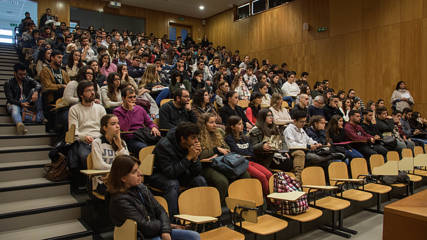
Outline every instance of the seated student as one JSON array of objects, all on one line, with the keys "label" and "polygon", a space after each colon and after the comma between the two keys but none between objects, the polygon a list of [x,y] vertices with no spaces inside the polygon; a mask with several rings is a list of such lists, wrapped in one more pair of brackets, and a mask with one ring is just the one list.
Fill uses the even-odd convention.
[{"label": "seated student", "polygon": [[134,57],[133,55],[131,66],[128,67],[129,75],[133,78],[137,80],[141,79],[142,76],[144,72],[144,68],[140,67],[141,61],[141,57],[137,55],[135,55]]},{"label": "seated student", "polygon": [[224,140],[230,148],[231,152],[239,154],[243,156],[251,157],[248,168],[247,170],[251,177],[256,178],[261,182],[264,194],[266,195],[270,193],[269,190],[269,180],[272,174],[269,170],[262,165],[255,162],[256,160],[251,158],[254,157],[253,147],[248,137],[243,134],[243,123],[242,119],[238,116],[231,116],[228,120],[226,131],[226,136]]},{"label": "seated student", "polygon": [[302,94],[298,95],[297,100],[298,100],[294,107],[291,109],[290,114],[292,117],[292,112],[299,110],[305,111],[307,114],[308,117],[309,96],[306,94],[300,93]]},{"label": "seated student", "polygon": [[254,68],[253,65],[248,65],[246,69],[246,71],[244,75],[243,76],[244,81],[249,90],[253,90],[253,88],[257,83],[258,82],[257,78],[253,73]]},{"label": "seated student", "polygon": [[114,109],[122,104],[121,92],[120,90],[121,82],[120,77],[118,73],[110,73],[108,77],[107,78],[107,85],[102,87],[101,88],[101,92],[103,105],[108,113],[112,113]]},{"label": "seated student", "polygon": [[281,89],[282,85],[283,85],[279,76],[280,75],[273,75],[270,81],[269,93],[273,95],[276,93],[282,96],[284,95]]},{"label": "seated student", "polygon": [[165,137],[160,140],[153,151],[154,157],[154,163],[155,167],[153,171],[153,175],[149,177],[149,183],[154,187],[161,189],[168,203],[169,213],[172,219],[178,212],[178,201],[179,187],[182,186],[194,187],[207,185],[205,178],[201,176],[202,166],[199,160],[199,156],[202,150],[199,140],[200,129],[196,124],[188,122],[181,122],[177,127],[170,130]]},{"label": "seated student", "polygon": [[161,129],[172,129],[181,122],[186,121],[195,123],[197,122],[197,118],[191,108],[190,100],[190,96],[189,92],[185,89],[179,88],[174,93],[174,100],[168,102],[164,104],[160,107],[159,118],[160,122],[159,124]]},{"label": "seated student", "polygon": [[112,62],[117,66],[121,65],[130,66],[131,64],[131,62],[127,59],[126,58],[127,54],[127,50],[123,48],[122,48],[118,50],[118,57],[116,58],[114,58]]},{"label": "seated student", "polygon": [[210,102],[210,98],[209,93],[205,90],[202,89],[195,92],[193,96],[192,109],[193,112],[198,119],[202,114],[207,113],[211,113],[215,115],[216,115],[216,122],[217,126],[222,128],[225,129],[224,125],[222,125],[222,120],[218,113],[216,112],[215,108]]},{"label": "seated student", "polygon": [[394,123],[393,119],[389,119],[388,116],[387,109],[384,107],[380,107],[376,109],[376,126],[380,135],[383,138],[387,136],[393,136],[396,140],[396,145],[394,146],[385,145],[385,147],[389,150],[391,150],[401,152],[403,148],[407,148],[405,142],[401,139],[399,135],[394,136]]},{"label": "seated student", "polygon": [[[282,137],[280,134],[279,128],[274,124],[272,112],[268,109],[261,109],[258,115],[257,120],[256,127],[252,128],[249,134],[250,142],[254,149],[255,159],[259,160],[261,165],[267,168],[273,168],[271,165],[274,157],[282,159],[278,152],[282,150]],[[276,165],[280,165],[279,163],[275,163]],[[274,166],[275,168],[279,166]]]},{"label": "seated student", "polygon": [[218,87],[216,91],[215,102],[217,104],[218,108],[222,108],[224,105],[225,96],[230,90],[228,82],[224,80],[222,80],[218,83]]},{"label": "seated student", "polygon": [[336,94],[329,99],[328,103],[329,104],[324,107],[325,120],[329,122],[332,117],[332,116],[337,115],[343,116],[343,114],[340,109],[339,107],[339,103],[340,101],[338,96]]},{"label": "seated student", "polygon": [[100,73],[107,77],[108,77],[109,73],[116,72],[117,72],[117,66],[113,63],[112,63],[109,55],[107,54],[102,54],[99,59],[99,63],[97,63],[101,66],[100,71]]},{"label": "seated student", "polygon": [[252,124],[246,116],[243,110],[240,106],[237,105],[239,99],[238,96],[237,92],[231,91],[226,94],[226,101],[224,107],[220,109],[220,115],[222,119],[224,126],[227,122],[229,117],[233,115],[236,115],[241,117],[244,123],[244,128],[245,132],[251,129],[253,126]]},{"label": "seated student", "polygon": [[181,73],[177,72],[179,71],[174,71],[171,75],[171,81],[169,86],[169,90],[171,93],[175,92],[179,89],[184,89],[191,93],[191,84],[188,79],[184,79]]},{"label": "seated student", "polygon": [[92,60],[88,62],[87,66],[90,66],[92,69],[94,73],[94,77],[93,78],[98,85],[99,86],[103,86],[107,84],[106,80],[106,76],[105,76],[99,72],[99,66],[97,61],[96,60]]},{"label": "seated student", "polygon": [[144,88],[150,91],[154,99],[158,94],[163,89],[168,86],[166,85],[165,85],[161,82],[160,77],[156,69],[156,66],[152,64],[147,66],[139,84],[139,88]]},{"label": "seated student", "polygon": [[301,173],[304,168],[306,155],[303,149],[311,150],[315,150],[322,146],[307,135],[303,128],[307,120],[306,119],[307,113],[304,111],[298,110],[291,113],[291,115],[294,121],[288,125],[284,131],[284,135],[285,141],[287,145],[290,150],[290,153],[293,158],[293,171],[298,181],[301,181]]},{"label": "seated student", "polygon": [[[406,136],[408,137],[418,145],[422,145],[427,144],[427,139],[424,138],[424,134],[422,130],[418,128],[414,129],[411,128],[411,124],[408,122],[411,120],[413,111],[409,108],[405,108],[402,113],[402,116],[400,121],[402,129]],[[414,123],[413,126],[417,126]]]},{"label": "seated student", "polygon": [[245,112],[246,116],[253,126],[254,124],[255,126],[258,114],[258,113],[261,109],[262,96],[261,93],[257,92],[253,92],[251,96],[250,102],[248,107]]},{"label": "seated student", "polygon": [[239,74],[236,74],[233,81],[232,82],[231,87],[231,91],[233,91],[237,92],[239,101],[240,100],[249,100],[251,95],[251,93],[248,88],[246,84],[243,79],[243,76]]},{"label": "seated student", "polygon": [[[225,143],[224,138],[224,131],[216,126],[215,120],[216,120],[215,115],[207,113],[208,114],[202,114],[198,120],[198,125],[200,129],[200,143],[202,147],[202,150],[199,156],[201,160],[206,160],[211,159],[220,155],[227,155],[230,151],[229,146]],[[228,179],[224,174],[216,170],[210,166],[210,163],[202,163],[202,175],[207,181],[208,185],[213,186],[218,189],[220,195],[220,199],[223,204],[225,202],[225,198],[227,194],[229,184],[232,179]],[[249,174],[246,172],[238,178],[250,178]]]},{"label": "seated student", "polygon": [[268,84],[263,82],[260,82],[258,92],[262,95],[262,99],[261,104],[263,106],[268,106],[269,108],[271,100],[271,96],[268,92]]},{"label": "seated student", "polygon": [[[328,123],[326,130],[326,139],[328,143],[334,144],[348,142],[349,140],[346,135],[344,131],[344,121],[342,116],[338,115],[337,115],[332,116],[332,117]],[[354,158],[363,158],[363,155],[359,152],[350,146],[350,144],[338,144],[340,145],[335,145],[335,149],[342,153],[344,153],[346,157],[350,160]]]},{"label": "seated student", "polygon": [[[154,124],[145,110],[145,109],[140,106],[136,105],[136,94],[134,89],[130,85],[121,90],[121,96],[123,100],[122,105],[114,109],[113,113],[118,117],[121,130],[124,131],[136,131],[141,128],[148,127],[152,135],[157,136],[161,136],[157,126]],[[139,151],[143,148],[148,144],[137,138],[131,133],[124,135],[124,139],[128,145],[129,149],[133,154],[138,155]]]},{"label": "seated student", "polygon": [[289,106],[292,106],[292,101],[293,103],[296,99],[296,98],[300,93],[300,89],[298,85],[295,81],[295,77],[296,73],[292,71],[287,73],[286,78],[287,79],[285,83],[283,84],[282,89],[284,96],[283,100],[287,101]]},{"label": "seated student", "polygon": [[192,88],[192,92],[196,92],[196,91],[201,89],[205,89],[205,85],[206,85],[205,81],[203,79],[203,71],[197,70],[196,70],[193,75],[193,78],[191,82]]},{"label": "seated student", "polygon": [[419,112],[412,112],[410,116],[408,116],[408,121],[410,126],[413,131],[414,137],[422,139],[427,139],[426,129],[427,123],[426,125],[426,120],[422,118]]},{"label": "seated student", "polygon": [[415,143],[409,138],[406,135],[402,129],[401,122],[400,122],[402,114],[400,111],[396,110],[392,112],[393,125],[394,123],[393,135],[397,140],[404,143],[406,148],[414,149],[415,145]]},{"label": "seated student", "polygon": [[140,160],[131,156],[124,155],[116,157],[113,163],[107,182],[107,189],[111,196],[109,203],[109,210],[112,222],[116,226],[121,226],[128,218],[137,222],[137,239],[148,239],[157,240],[166,239],[179,240],[183,239],[190,240],[200,240],[200,235],[196,232],[178,229],[172,229],[176,226],[170,224],[169,218],[166,212],[153,196],[148,188],[142,182],[142,175],[139,170]]},{"label": "seated student", "polygon": [[[373,136],[367,133],[364,129],[360,124],[361,117],[359,111],[351,110],[349,114],[350,121],[345,125],[344,130],[347,137],[352,141],[357,141],[356,143],[352,143],[351,146],[361,153],[367,160],[373,154],[380,154],[385,157],[387,153],[387,149],[385,148],[377,141],[382,138],[378,135]],[[372,111],[368,110],[367,109],[366,120],[363,124],[367,124],[369,119],[373,115]]]},{"label": "seated student", "polygon": [[86,80],[84,80],[78,83],[77,91],[80,102],[72,106],[69,111],[68,120],[69,128],[73,125],[75,125],[75,141],[72,145],[68,153],[68,157],[69,165],[74,177],[76,178],[73,184],[82,185],[78,182],[79,170],[84,169],[85,165],[81,166],[86,162],[87,157],[90,153],[91,149],[91,145],[95,138],[101,137],[100,128],[100,121],[103,116],[107,114],[103,106],[94,103],[95,96],[94,83]]},{"label": "seated student", "polygon": [[282,96],[278,93],[274,93],[271,99],[271,104],[270,102],[271,107],[269,108],[273,114],[274,122],[277,124],[288,124],[288,123],[292,122],[292,120],[287,109],[284,107],[283,106],[282,102],[283,104]]},{"label": "seated student", "polygon": [[84,66],[84,64],[81,59],[81,55],[80,51],[76,50],[72,50],[69,56],[68,62],[67,62],[66,66],[66,70],[70,80],[76,80],[78,73],[80,68]]},{"label": "seated student", "polygon": [[99,87],[94,78],[94,73],[93,69],[89,66],[82,66],[84,67],[80,68],[78,76],[77,76],[76,80],[70,81],[65,88],[62,100],[63,100],[62,104],[65,106],[71,106],[79,102],[78,94],[77,93],[77,89],[78,83],[84,80],[94,82],[95,98],[94,102],[98,104],[102,103],[101,102],[101,92]]},{"label": "seated student", "polygon": [[325,116],[324,108],[324,98],[321,96],[316,96],[313,101],[313,104],[308,107],[308,116],[310,117],[318,115],[323,116]]},{"label": "seated student", "polygon": [[48,105],[54,103],[58,98],[62,97],[63,91],[67,83],[70,81],[68,75],[65,71],[61,69],[63,54],[56,50],[52,52],[50,65],[43,68],[40,74],[40,79],[43,89],[44,94],[43,98],[45,99],[44,104]]},{"label": "seated student", "polygon": [[[4,85],[4,90],[7,101],[7,109],[16,125],[18,134],[24,134],[28,132],[23,123],[24,122],[30,122],[34,121],[40,123],[44,120],[43,112],[42,99],[40,94],[41,90],[41,85],[36,81],[28,76],[27,77],[26,67],[21,63],[16,63],[14,66],[14,77],[7,81]],[[23,119],[23,112],[28,112],[26,111],[31,111],[29,115],[25,114]],[[35,118],[33,119],[33,114],[36,114]]]},{"label": "seated student", "polygon": [[120,76],[121,81],[121,85],[130,85],[136,89],[138,89],[138,86],[134,79],[129,75],[128,70],[129,67],[126,65],[119,65],[118,68],[118,72],[117,72]]}]

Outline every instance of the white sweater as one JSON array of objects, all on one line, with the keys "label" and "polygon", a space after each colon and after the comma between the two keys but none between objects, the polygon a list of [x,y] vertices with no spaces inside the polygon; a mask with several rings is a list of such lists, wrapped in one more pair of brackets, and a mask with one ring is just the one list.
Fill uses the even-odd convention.
[{"label": "white sweater", "polygon": [[290,96],[295,97],[300,93],[300,89],[298,85],[295,82],[291,84],[288,81],[284,83],[282,87],[282,91],[285,96]]},{"label": "white sweater", "polygon": [[302,148],[307,148],[307,145],[312,145],[317,144],[317,142],[308,136],[304,130],[305,129],[299,129],[292,123],[288,125],[284,131],[284,133],[285,141],[289,149]]},{"label": "white sweater", "polygon": [[93,103],[90,107],[84,106],[80,103],[74,105],[70,108],[68,117],[69,123],[68,123],[70,128],[73,123],[76,127],[75,138],[77,140],[85,141],[84,140],[86,136],[90,136],[94,138],[101,137],[100,128],[100,120],[106,113],[105,109],[102,105]]},{"label": "white sweater", "polygon": [[114,151],[113,147],[109,144],[105,138],[106,137],[100,137],[102,138],[97,138],[93,141],[92,145],[92,149],[91,153],[93,165],[94,169],[99,170],[107,170],[111,168],[111,165],[116,156],[123,155],[129,155],[129,153],[126,144],[122,139],[122,143],[123,147],[120,151]]},{"label": "white sweater", "polygon": [[[78,82],[74,80],[72,81],[71,81],[67,84],[63,94],[63,101],[66,107],[67,106],[71,106],[79,102],[77,91]],[[100,101],[102,99],[101,94],[101,92],[99,87],[98,85],[98,89],[97,93],[100,97]]]},{"label": "white sweater", "polygon": [[109,108],[116,107],[120,106],[122,102],[121,93],[122,92],[118,91],[116,93],[117,101],[112,101],[108,96],[108,86],[104,86],[102,87],[101,88],[101,94],[102,102],[105,108]]}]

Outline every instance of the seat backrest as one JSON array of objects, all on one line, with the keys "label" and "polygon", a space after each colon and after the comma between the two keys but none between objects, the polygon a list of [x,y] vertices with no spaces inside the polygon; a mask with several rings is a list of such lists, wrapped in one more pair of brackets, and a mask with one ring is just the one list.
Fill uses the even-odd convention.
[{"label": "seat backrest", "polygon": [[[349,178],[348,176],[348,172],[346,163],[344,162],[333,162],[329,164],[328,169],[329,179],[334,178],[341,178],[345,179]],[[330,185],[335,185],[336,183],[336,181],[330,180]]]},{"label": "seat backrest", "polygon": [[264,203],[262,188],[261,184],[259,180],[255,178],[248,178],[244,179],[239,179],[231,183],[228,188],[228,197],[242,200],[253,201],[255,202],[257,207],[263,205]]},{"label": "seat backrest", "polygon": [[387,160],[390,161],[399,161],[400,159],[399,155],[397,151],[388,151],[387,154]]},{"label": "seat backrest", "polygon": [[351,164],[350,162],[352,178],[359,178],[360,175],[367,175],[369,174],[366,160],[363,158],[354,158],[353,160],[352,158]]},{"label": "seat backrest", "polygon": [[282,101],[282,108],[286,108],[289,109],[289,105],[287,101]]},{"label": "seat backrest", "polygon": [[142,174],[143,175],[147,176],[151,176],[153,171],[154,161],[154,154],[147,154],[141,161],[141,165],[140,163],[139,169]]},{"label": "seat backrest", "polygon": [[371,169],[384,165],[384,157],[380,154],[374,154],[370,156],[370,163]]},{"label": "seat backrest", "polygon": [[411,149],[407,148],[403,148],[402,151],[402,158],[413,158],[413,154]]},{"label": "seat backrest", "polygon": [[87,162],[87,169],[89,170],[93,169],[93,163],[91,153],[90,153],[87,158],[86,160]]},{"label": "seat backrest", "polygon": [[163,207],[167,214],[169,214],[168,209],[168,205],[166,199],[161,196],[154,196],[154,197],[161,206]]},{"label": "seat backrest", "polygon": [[164,104],[168,102],[174,100],[172,99],[162,99],[160,102],[160,107]]},{"label": "seat backrest", "polygon": [[204,216],[217,217],[222,214],[219,193],[217,189],[213,187],[195,187],[185,191],[181,193],[178,199],[178,205],[180,214],[185,214],[199,216]]},{"label": "seat backrest", "polygon": [[415,146],[414,149],[414,155],[416,156],[420,154],[423,154],[424,152],[422,147],[420,146]]},{"label": "seat backrest", "polygon": [[153,151],[155,147],[155,145],[151,145],[153,146],[149,146],[142,148],[139,152],[139,160],[142,161],[144,157],[150,154],[152,154]]},{"label": "seat backrest", "polygon": [[304,168],[301,175],[302,183],[304,185],[313,185],[326,186],[326,183],[324,171],[322,167],[316,166],[312,166],[310,167]]},{"label": "seat backrest", "polygon": [[117,227],[117,225],[114,229],[114,240],[136,240],[137,238],[137,225],[136,221],[129,219],[128,219],[121,225],[123,226]]}]

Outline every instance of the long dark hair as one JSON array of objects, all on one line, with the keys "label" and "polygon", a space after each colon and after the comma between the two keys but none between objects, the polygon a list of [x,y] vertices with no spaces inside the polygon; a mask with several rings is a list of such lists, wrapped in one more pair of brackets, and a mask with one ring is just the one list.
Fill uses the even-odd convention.
[{"label": "long dark hair", "polygon": [[399,90],[400,88],[400,84],[402,83],[406,83],[403,81],[399,81],[396,86],[395,90]]},{"label": "long dark hair", "polygon": [[329,121],[326,128],[326,136],[327,142],[333,142],[332,139],[333,136],[336,136],[340,134],[340,130],[338,126],[338,124],[339,120],[343,118],[342,116],[338,115],[333,115]]},{"label": "long dark hair", "polygon": [[[117,101],[117,97],[114,87],[114,80],[115,76],[118,76],[120,79],[120,75],[118,74],[119,73],[113,72],[109,74],[107,78],[107,86],[108,90],[107,95],[112,101]],[[119,88],[117,89],[120,89],[120,85]]]},{"label": "long dark hair", "polygon": [[[108,124],[109,120],[113,117],[117,117],[113,114],[107,114],[103,116],[100,121],[100,132],[105,138],[106,131],[105,133],[104,127],[108,127]],[[118,147],[114,141],[113,140],[111,144],[114,151],[117,151],[118,149]]]},{"label": "long dark hair", "polygon": [[123,193],[127,190],[125,185],[122,181],[121,179],[125,176],[129,174],[132,170],[135,164],[140,165],[140,160],[134,157],[127,155],[120,155],[115,158],[112,164],[110,172],[108,176],[107,183],[106,182],[107,187],[107,191],[111,193],[109,194],[114,194]]},{"label": "long dark hair", "polygon": [[[74,53],[79,51],[77,50],[72,50],[70,54],[69,55],[67,65],[70,68],[72,68],[74,64]],[[81,68],[83,65],[81,58],[81,56],[77,65],[78,68]]]},{"label": "long dark hair", "polygon": [[243,138],[245,138],[245,136],[239,133],[237,136],[233,131],[231,127],[234,126],[242,120],[243,119],[239,116],[237,115],[233,115],[228,118],[228,119],[225,131],[226,131],[226,136],[229,135],[231,135],[235,140],[239,140]]},{"label": "long dark hair", "polygon": [[110,66],[111,61],[110,63],[110,61],[111,59],[109,55],[107,54],[102,54],[100,57],[98,62],[99,68],[102,68],[103,64],[103,63],[102,61],[105,56],[106,56],[110,59],[109,60],[107,64],[106,68],[109,68]]},{"label": "long dark hair", "polygon": [[278,129],[274,122],[272,124],[268,125],[265,121],[268,114],[269,113],[273,114],[272,113],[271,110],[267,109],[261,109],[258,114],[257,119],[256,126],[263,132],[264,136],[270,137],[270,136],[274,135],[278,135],[280,134]]},{"label": "long dark hair", "polygon": [[84,81],[82,80],[87,80],[86,77],[86,71],[89,69],[91,69],[93,73],[93,78],[92,80],[94,87],[96,98],[99,99],[100,97],[98,93],[98,84],[96,82],[95,75],[95,71],[88,65],[86,65],[79,69],[79,70],[76,81],[79,82]]},{"label": "long dark hair", "polygon": [[196,107],[202,107],[204,100],[204,95],[207,91],[203,89],[200,89],[196,91],[193,96],[193,100],[192,105],[194,105]]},{"label": "long dark hair", "polygon": [[252,111],[252,115],[256,118],[257,117],[259,112],[261,109],[261,104],[257,106],[256,107],[254,101],[259,98],[261,98],[263,97],[261,93],[257,92],[253,92],[250,98],[250,102],[248,107],[250,107]]}]

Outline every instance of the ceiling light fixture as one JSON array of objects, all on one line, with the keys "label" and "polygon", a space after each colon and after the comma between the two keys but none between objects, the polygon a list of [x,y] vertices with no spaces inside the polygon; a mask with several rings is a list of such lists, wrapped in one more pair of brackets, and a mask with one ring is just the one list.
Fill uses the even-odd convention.
[{"label": "ceiling light fixture", "polygon": [[200,5],[199,8],[200,10],[204,10],[206,8],[202,5]]}]

